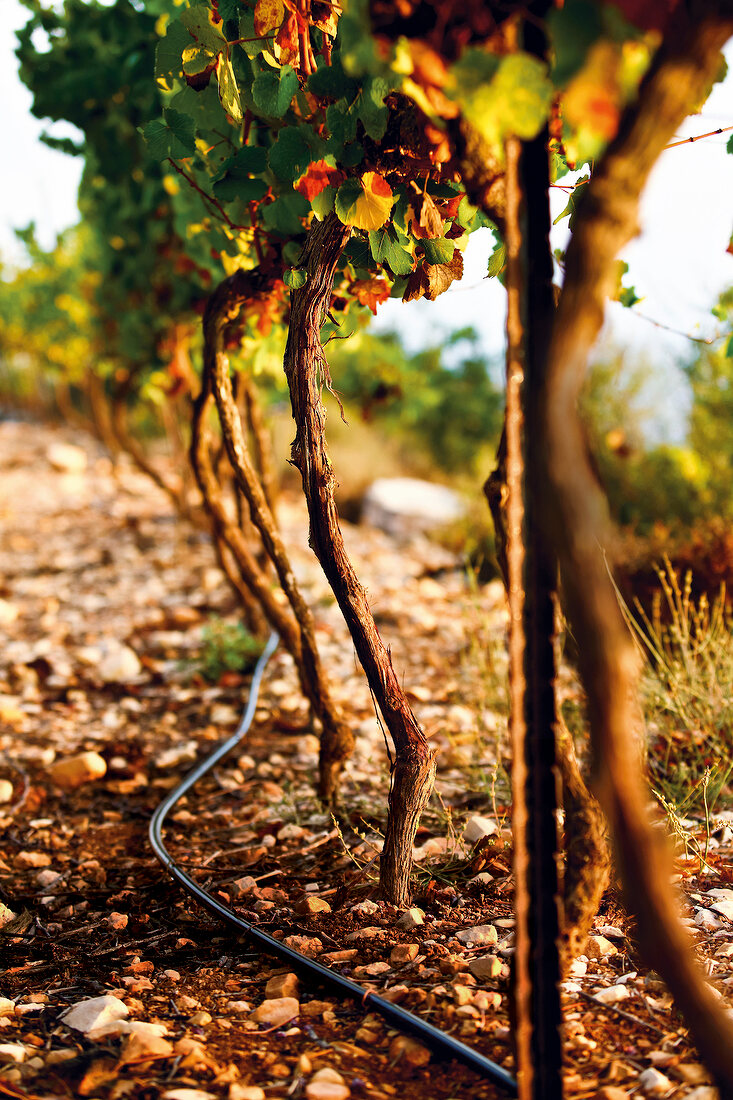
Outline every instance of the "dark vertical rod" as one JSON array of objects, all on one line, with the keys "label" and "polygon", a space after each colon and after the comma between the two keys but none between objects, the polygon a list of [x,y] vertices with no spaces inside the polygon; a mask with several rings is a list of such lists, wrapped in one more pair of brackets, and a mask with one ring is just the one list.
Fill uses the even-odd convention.
[{"label": "dark vertical rod", "polygon": [[[556,762],[556,595],[558,568],[554,554],[540,534],[538,493],[545,459],[541,443],[539,402],[544,389],[545,360],[550,340],[554,312],[553,267],[550,243],[549,168],[548,133],[545,128],[534,140],[523,143],[519,172],[523,203],[524,312],[526,340],[524,394],[525,441],[525,672],[527,687],[525,699],[528,824],[531,964],[532,976],[532,1059],[534,1067],[533,1100],[558,1100],[562,1095],[562,1060],[559,939],[560,923],[558,844],[559,775]],[[533,5],[537,21],[525,21],[522,42],[526,52],[546,60],[547,44],[541,21],[549,6],[545,3]]]},{"label": "dark vertical rod", "polygon": [[[522,143],[513,138],[506,142],[507,354],[506,471],[507,568],[510,615],[510,670],[513,812],[516,935],[515,986],[517,1075],[520,1100],[559,1100],[562,1096],[562,1046],[560,1033],[558,851],[559,782],[556,764],[555,621],[556,560],[541,538],[538,526],[538,489],[543,459],[538,428],[545,356],[551,333],[554,308],[550,243],[548,134],[546,129],[532,141]],[[548,7],[537,3],[531,11],[537,20],[523,26],[516,45],[544,59],[546,45],[540,22]]]}]

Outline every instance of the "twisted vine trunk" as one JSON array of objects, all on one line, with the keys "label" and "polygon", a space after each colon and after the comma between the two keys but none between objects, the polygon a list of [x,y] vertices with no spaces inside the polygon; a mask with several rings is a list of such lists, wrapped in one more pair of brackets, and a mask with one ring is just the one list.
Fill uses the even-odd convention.
[{"label": "twisted vine trunk", "polygon": [[602,324],[605,300],[614,286],[616,253],[636,234],[640,193],[657,158],[687,115],[704,97],[720,66],[720,51],[733,31],[733,5],[729,4],[692,3],[680,8],[642,83],[636,102],[625,112],[618,134],[597,166],[576,214],[574,232],[567,251],[565,279],[553,327],[542,399],[541,441],[546,451],[542,523],[558,552],[567,608],[579,651],[579,664],[589,703],[594,788],[609,823],[628,906],[636,918],[639,940],[646,961],[662,975],[685,1017],[701,1053],[725,1098],[733,1097],[733,1023],[699,969],[688,934],[678,918],[669,848],[646,817],[647,790],[640,771],[637,742],[638,713],[635,701],[637,662],[633,644],[622,617],[601,549],[609,535],[606,503],[589,458],[577,406],[589,353]]},{"label": "twisted vine trunk", "polygon": [[[264,574],[240,528],[231,521],[224,503],[220,485],[212,464],[209,437],[206,425],[208,415],[214,403],[208,381],[205,377],[201,389],[194,404],[191,435],[190,460],[205,507],[211,521],[213,537],[228,577],[241,598],[247,619],[257,626],[257,609],[261,610],[267,621],[277,632],[298,666],[300,661],[300,638],[297,624],[276,599],[268,577]],[[224,554],[227,550],[236,564],[238,575],[229,570]]]},{"label": "twisted vine trunk", "polygon": [[421,813],[430,797],[435,775],[435,756],[413,714],[394,671],[389,652],[379,635],[363,588],[346,553],[334,499],[335,476],[328,457],[325,438],[325,411],[320,395],[322,384],[330,378],[320,338],[320,329],[329,305],[336,265],[351,230],[330,214],[322,223],[313,223],[300,261],[309,275],[305,286],[291,294],[291,316],[285,356],[285,369],[297,433],[291,449],[293,465],[300,471],[310,516],[310,544],[321,564],[349,628],[359,658],[395,746],[386,835],[381,861],[380,880],[384,897],[402,907],[408,903],[413,841]]},{"label": "twisted vine trunk", "polygon": [[[304,691],[321,725],[319,777],[319,795],[329,805],[337,800],[339,777],[345,761],[353,750],[354,735],[335,701],[317,649],[313,616],[296,582],[288,556],[266,496],[251,458],[233,392],[225,341],[226,330],[236,319],[243,303],[251,292],[246,276],[239,277],[235,275],[221,284],[210,298],[204,317],[204,365],[198,440],[191,452],[210,497],[216,480],[208,464],[208,450],[201,446],[200,426],[203,422],[204,404],[212,393],[218,410],[224,444],[238,486],[249,506],[250,518],[257,530],[296,620],[298,637],[296,658]],[[263,586],[269,582],[260,568],[255,574],[249,562],[247,567],[253,582],[257,584],[258,600],[264,595]],[[221,529],[225,527],[225,514],[221,500],[212,505]],[[273,597],[261,603],[265,614],[274,626]],[[289,647],[295,656],[296,639],[292,638]]]}]

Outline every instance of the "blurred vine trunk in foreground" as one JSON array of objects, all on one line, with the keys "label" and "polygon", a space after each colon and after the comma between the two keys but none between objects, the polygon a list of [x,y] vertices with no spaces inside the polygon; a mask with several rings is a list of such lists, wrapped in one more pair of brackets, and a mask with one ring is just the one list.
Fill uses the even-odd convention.
[{"label": "blurred vine trunk in foreground", "polygon": [[560,563],[565,601],[579,653],[579,665],[588,700],[594,789],[608,820],[628,906],[635,917],[644,960],[662,975],[684,1015],[702,1056],[725,1098],[733,1097],[733,1022],[696,962],[691,940],[677,915],[677,895],[671,884],[672,864],[666,840],[647,817],[648,790],[640,769],[637,739],[638,709],[635,697],[637,658],[601,549],[609,540],[606,502],[589,457],[578,405],[590,351],[603,322],[605,302],[616,280],[615,258],[622,247],[638,232],[639,197],[654,164],[687,115],[699,105],[720,68],[722,48],[733,32],[733,4],[695,3],[677,9],[639,89],[638,97],[623,114],[618,134],[599,161],[576,211],[573,233],[566,254],[565,277],[552,328],[541,400],[541,443],[547,455],[542,474],[542,527],[556,548]]}]

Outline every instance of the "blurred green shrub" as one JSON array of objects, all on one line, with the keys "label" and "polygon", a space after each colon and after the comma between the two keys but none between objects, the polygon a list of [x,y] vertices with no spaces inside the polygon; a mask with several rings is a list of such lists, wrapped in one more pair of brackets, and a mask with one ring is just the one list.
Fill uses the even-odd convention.
[{"label": "blurred green shrub", "polygon": [[199,669],[204,678],[212,683],[218,683],[224,673],[231,672],[243,673],[253,667],[262,651],[262,644],[247,631],[241,623],[233,623],[214,617],[202,628],[202,645]]}]

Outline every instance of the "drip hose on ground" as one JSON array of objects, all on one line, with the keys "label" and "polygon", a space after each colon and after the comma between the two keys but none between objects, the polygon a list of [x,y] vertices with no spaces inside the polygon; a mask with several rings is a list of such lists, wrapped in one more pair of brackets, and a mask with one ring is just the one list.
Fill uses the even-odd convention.
[{"label": "drip hose on ground", "polygon": [[281,958],[314,984],[334,990],[343,998],[353,999],[365,1008],[380,1014],[393,1026],[416,1037],[435,1054],[444,1058],[455,1059],[516,1096],[517,1084],[514,1078],[500,1066],[453,1037],[402,1008],[382,998],[342,975],[302,955],[243,919],[197,884],[170,855],[162,840],[162,827],[169,812],[192,787],[241,741],[248,731],[253,720],[264,670],[279,641],[278,634],[272,633],[254,671],[247,705],[236,730],[194,768],[177,787],[173,789],[154,811],[149,828],[149,839],[155,855],[169,874],[194,898],[211,913],[250,938],[252,942],[264,952]]}]

